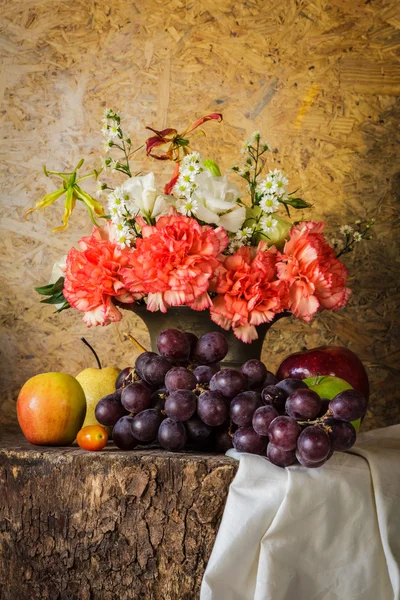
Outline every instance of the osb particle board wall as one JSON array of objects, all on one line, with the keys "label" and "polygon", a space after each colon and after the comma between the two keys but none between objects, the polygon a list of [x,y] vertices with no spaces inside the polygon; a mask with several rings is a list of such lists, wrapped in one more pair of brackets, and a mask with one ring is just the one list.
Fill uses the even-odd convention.
[{"label": "osb particle board wall", "polygon": [[[314,204],[313,217],[327,220],[329,232],[358,218],[376,218],[375,239],[345,259],[352,273],[353,296],[347,309],[339,314],[322,313],[310,325],[284,319],[273,328],[264,347],[264,359],[271,370],[290,352],[329,343],[349,346],[364,360],[371,378],[373,391],[366,429],[400,421],[398,323],[397,319],[399,248],[400,62],[400,5],[396,2],[349,0],[280,1],[142,0],[138,2],[81,0],[2,0],[0,45],[2,68],[0,77],[1,119],[2,208],[1,259],[2,371],[0,415],[3,423],[15,420],[15,399],[19,388],[29,376],[48,370],[62,370],[74,374],[94,362],[79,338],[84,334],[96,348],[104,363],[125,366],[133,362],[136,350],[122,338],[123,331],[133,331],[144,345],[149,341],[143,325],[131,314],[117,326],[87,330],[76,311],[54,316],[52,308],[40,305],[32,287],[46,282],[52,266],[91,226],[83,207],[76,210],[67,233],[51,234],[50,229],[61,221],[61,206],[23,221],[23,214],[44,192],[54,190],[54,183],[42,175],[42,163],[54,170],[67,168],[85,156],[89,167],[99,163],[101,148],[100,122],[105,105],[124,112],[126,127],[140,144],[145,138],[145,126],[182,128],[194,119],[217,109],[224,114],[223,124],[207,124],[207,139],[199,139],[199,149],[226,168],[238,159],[241,140],[255,130],[261,130],[276,150],[270,164],[286,170],[293,190],[298,187],[303,197]],[[140,156],[133,166],[136,171],[155,170],[162,186],[172,167]]]}]

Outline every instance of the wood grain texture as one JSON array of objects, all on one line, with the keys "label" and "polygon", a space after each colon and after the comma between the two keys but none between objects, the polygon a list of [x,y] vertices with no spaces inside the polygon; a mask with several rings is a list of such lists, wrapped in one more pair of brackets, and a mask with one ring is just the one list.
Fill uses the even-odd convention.
[{"label": "wood grain texture", "polygon": [[132,452],[120,452],[114,446],[94,454],[76,448],[54,448],[34,447],[10,433],[0,440],[0,550],[0,599],[5,600],[25,599],[92,600],[193,600],[198,597],[202,576],[212,548],[223,510],[229,485],[237,469],[237,462],[223,456],[188,453],[173,454],[156,450],[139,449]]},{"label": "wood grain texture", "polygon": [[[149,341],[142,323],[131,315],[117,326],[87,331],[77,313],[52,314],[52,308],[40,305],[31,288],[46,282],[53,263],[90,228],[84,208],[78,208],[67,232],[53,236],[49,230],[61,221],[61,206],[23,221],[24,210],[55,185],[41,174],[42,163],[55,170],[67,168],[84,156],[90,167],[98,164],[101,151],[100,121],[105,106],[112,106],[126,115],[125,125],[139,145],[145,138],[145,125],[183,129],[189,122],[211,111],[223,112],[223,124],[207,124],[207,138],[198,137],[198,150],[218,160],[224,170],[240,158],[241,140],[258,128],[276,149],[269,166],[284,168],[294,189],[313,205],[312,217],[327,220],[329,237],[341,223],[376,217],[375,239],[346,260],[352,274],[353,296],[347,309],[339,314],[323,313],[309,325],[294,321],[278,323],[270,333],[263,354],[269,368],[275,369],[285,354],[328,343],[348,346],[364,360],[371,379],[373,394],[365,425],[366,429],[400,421],[399,380],[399,254],[400,62],[399,8],[396,0],[282,0],[219,0],[143,0],[139,2],[80,0],[1,0],[0,91],[2,229],[0,243],[2,277],[0,283],[2,378],[1,422],[15,421],[15,397],[24,380],[40,371],[60,369],[73,374],[92,364],[92,357],[78,339],[84,334],[95,345],[104,363],[125,366],[133,361],[134,352],[121,333],[129,329],[144,345]],[[134,172],[155,170],[161,186],[169,177],[171,166],[145,159],[142,154],[133,165]]]}]

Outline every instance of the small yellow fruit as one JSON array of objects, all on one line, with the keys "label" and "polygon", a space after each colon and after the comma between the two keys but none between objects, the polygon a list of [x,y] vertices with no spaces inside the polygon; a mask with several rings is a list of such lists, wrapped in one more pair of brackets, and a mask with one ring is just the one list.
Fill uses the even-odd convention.
[{"label": "small yellow fruit", "polygon": [[121,370],[116,367],[109,366],[101,369],[97,368],[89,368],[85,369],[78,374],[76,378],[82,387],[85,393],[87,407],[85,420],[82,427],[100,424],[95,417],[95,409],[98,402],[105,396],[115,392],[115,382]]}]

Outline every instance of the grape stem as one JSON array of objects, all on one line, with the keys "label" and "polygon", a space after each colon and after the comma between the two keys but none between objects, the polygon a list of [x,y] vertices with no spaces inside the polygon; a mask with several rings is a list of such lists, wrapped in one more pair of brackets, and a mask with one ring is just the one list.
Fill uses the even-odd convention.
[{"label": "grape stem", "polygon": [[102,369],[102,366],[98,356],[95,350],[94,349],[84,337],[82,337],[81,340],[91,351],[95,357],[95,358],[97,362],[99,370],[100,369]]},{"label": "grape stem", "polygon": [[324,422],[325,420],[333,415],[332,411],[329,408],[328,411],[321,417],[314,420],[302,421],[297,421],[298,424],[303,425],[311,425],[320,424]]},{"label": "grape stem", "polygon": [[141,353],[146,352],[147,352],[147,349],[143,346],[131,335],[125,332],[123,335],[125,339],[129,339],[129,340]]}]

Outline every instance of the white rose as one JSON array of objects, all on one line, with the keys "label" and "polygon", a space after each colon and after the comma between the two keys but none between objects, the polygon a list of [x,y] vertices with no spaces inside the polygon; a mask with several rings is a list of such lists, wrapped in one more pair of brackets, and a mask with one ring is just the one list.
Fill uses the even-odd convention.
[{"label": "white rose", "polygon": [[197,186],[192,195],[193,200],[197,201],[196,217],[204,222],[216,224],[224,227],[228,231],[235,232],[239,230],[245,219],[246,215],[245,207],[240,206],[236,201],[240,194],[239,190],[235,184],[229,183],[226,176],[214,176],[207,170],[196,176],[196,182]]},{"label": "white rose", "polygon": [[125,205],[131,214],[135,215],[139,212],[148,218],[155,218],[163,214],[167,214],[169,205],[165,196],[159,194],[155,186],[155,177],[153,172],[143,176],[132,177],[125,181],[121,187],[122,191],[129,193],[130,199],[125,201]]}]

